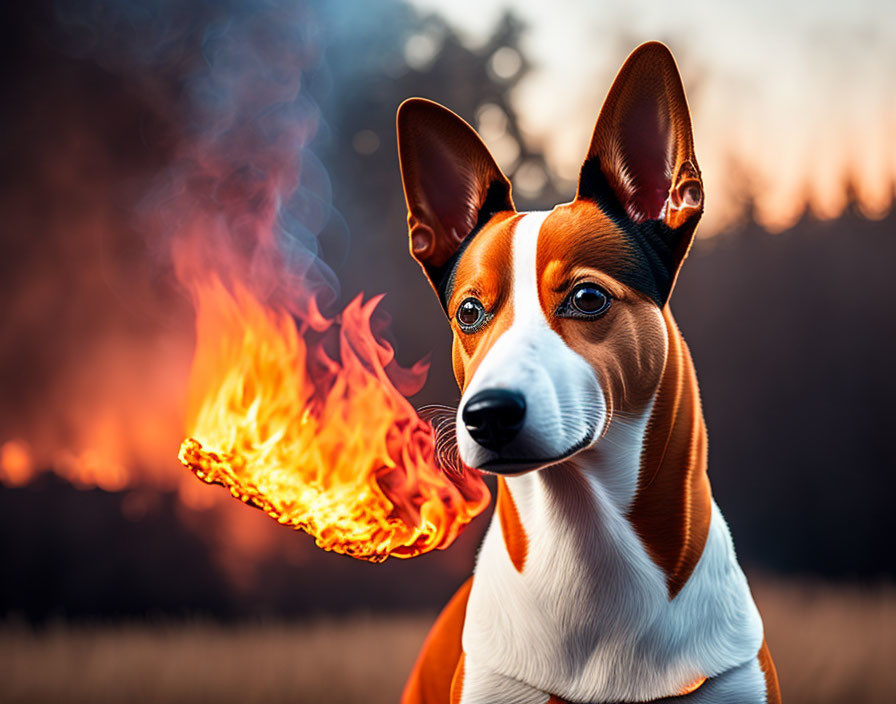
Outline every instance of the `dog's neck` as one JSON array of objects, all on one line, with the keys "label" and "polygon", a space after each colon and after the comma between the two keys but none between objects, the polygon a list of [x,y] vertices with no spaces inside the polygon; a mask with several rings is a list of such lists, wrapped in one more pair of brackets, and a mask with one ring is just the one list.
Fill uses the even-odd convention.
[{"label": "dog's neck", "polygon": [[[464,635],[464,649],[474,657],[486,658],[492,668],[556,695],[582,701],[639,700],[672,694],[698,676],[712,676],[754,655],[761,639],[761,625],[742,572],[736,565],[727,528],[712,501],[706,471],[706,434],[692,361],[668,310],[664,311],[669,352],[660,384],[650,404],[639,413],[617,413],[596,446],[561,464],[523,475],[499,478],[498,506],[478,560]],[[730,642],[749,644],[743,652],[731,653]]]},{"label": "dog's neck", "polygon": [[670,598],[674,597],[688,580],[701,556],[709,530],[711,514],[711,494],[707,471],[707,435],[694,366],[688,349],[667,305],[663,312],[667,333],[667,357],[660,383],[650,409],[649,419],[642,435],[637,491],[627,511],[628,517],[652,559],[665,572]]}]

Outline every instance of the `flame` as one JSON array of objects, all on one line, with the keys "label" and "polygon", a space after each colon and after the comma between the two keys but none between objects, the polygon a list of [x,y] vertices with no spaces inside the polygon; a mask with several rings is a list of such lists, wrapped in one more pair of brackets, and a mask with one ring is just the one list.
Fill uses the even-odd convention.
[{"label": "flame", "polygon": [[449,546],[465,526],[488,505],[489,493],[479,474],[465,467],[443,471],[437,460],[434,426],[420,418],[386,372],[394,363],[392,347],[374,337],[370,321],[380,298],[353,300],[336,320],[325,319],[315,308],[298,323],[286,309],[264,306],[242,286],[229,290],[215,278],[197,288],[197,345],[191,377],[191,407],[188,411],[189,437],[182,445],[178,458],[204,482],[224,485],[234,497],[261,509],[279,522],[310,533],[321,548],[376,562],[391,555],[406,558]]},{"label": "flame", "polygon": [[30,481],[34,474],[33,462],[29,448],[23,442],[12,440],[0,445],[0,481],[11,486],[21,486]]}]

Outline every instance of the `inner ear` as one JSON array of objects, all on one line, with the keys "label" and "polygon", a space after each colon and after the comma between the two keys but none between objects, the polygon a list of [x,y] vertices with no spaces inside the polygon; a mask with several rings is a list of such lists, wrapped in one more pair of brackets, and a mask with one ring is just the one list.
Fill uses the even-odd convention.
[{"label": "inner ear", "polygon": [[672,138],[668,115],[655,94],[641,96],[629,107],[626,115],[621,121],[618,138],[619,142],[615,150],[622,161],[619,165],[625,172],[621,175],[626,181],[625,186],[628,192],[627,211],[636,222],[660,217],[669,194],[671,183],[670,169]]},{"label": "inner ear", "polygon": [[[451,151],[449,146],[439,141],[433,140],[419,144],[417,157],[420,165],[417,197],[425,202],[424,208],[437,226],[449,237],[451,246],[455,248],[474,227],[478,218],[479,194],[474,192],[478,185],[476,177],[466,163],[458,159],[457,154]],[[418,228],[418,232],[412,233],[413,255],[423,258],[434,256],[431,248],[436,245],[428,228]]]},{"label": "inner ear", "polygon": [[[602,187],[608,186],[629,219],[635,223],[662,219],[673,229],[702,212],[703,190],[694,150],[689,112],[682,84],[672,55],[664,45],[652,41],[636,49],[622,67],[606,99],[597,122],[579,185],[579,197],[597,196]],[[588,165],[598,165],[603,178],[594,179],[596,170]]]}]

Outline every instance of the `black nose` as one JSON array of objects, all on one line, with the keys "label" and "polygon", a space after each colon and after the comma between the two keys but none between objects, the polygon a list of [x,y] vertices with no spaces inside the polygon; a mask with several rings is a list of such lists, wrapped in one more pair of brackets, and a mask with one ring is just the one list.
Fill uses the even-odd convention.
[{"label": "black nose", "polygon": [[517,435],[523,424],[526,408],[525,400],[521,393],[500,389],[478,391],[465,405],[462,416],[466,429],[477,443],[490,450],[497,450],[506,445]]}]

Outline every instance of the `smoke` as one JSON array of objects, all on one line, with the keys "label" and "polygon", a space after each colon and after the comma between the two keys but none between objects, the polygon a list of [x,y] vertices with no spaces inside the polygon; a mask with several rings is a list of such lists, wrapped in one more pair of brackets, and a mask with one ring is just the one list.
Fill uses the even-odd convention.
[{"label": "smoke", "polygon": [[11,167],[5,175],[0,207],[5,216],[2,294],[6,311],[0,342],[0,368],[14,372],[4,383],[4,403],[0,405],[0,478],[13,484],[27,481],[35,470],[50,467],[78,484],[115,489],[143,480],[171,488],[186,476],[175,457],[182,430],[183,399],[193,342],[190,290],[213,271],[228,285],[239,282],[263,302],[282,306],[301,316],[314,298],[321,306],[336,301],[339,282],[321,259],[321,237],[340,243],[347,235],[333,207],[330,180],[310,148],[322,121],[309,83],[323,70],[320,31],[313,12],[302,2],[231,0],[227,2],[181,3],[171,0],[86,2],[67,1],[32,9],[26,38],[11,48],[17,65],[28,66],[28,75],[8,83],[9,103],[20,107],[10,118]]},{"label": "smoke", "polygon": [[318,237],[333,214],[329,179],[309,147],[318,129],[321,114],[306,85],[306,77],[320,68],[321,47],[314,14],[301,2],[239,0],[221,3],[182,4],[168,0],[140,3],[124,1],[112,4],[70,5],[60,8],[64,46],[78,47],[79,36],[89,27],[85,58],[126,80],[129,89],[153,104],[174,131],[174,149],[166,168],[160,170],[139,206],[140,224],[154,253],[163,260],[173,253],[179,280],[186,283],[212,270],[255,287],[257,296],[300,307],[307,295],[338,288],[336,279],[319,258]]}]

